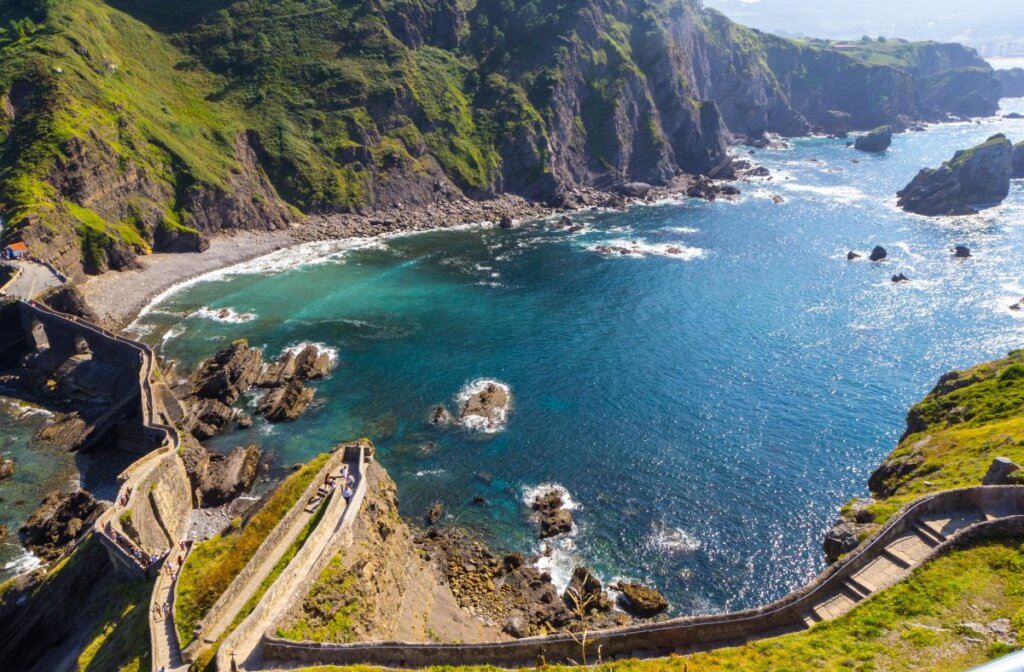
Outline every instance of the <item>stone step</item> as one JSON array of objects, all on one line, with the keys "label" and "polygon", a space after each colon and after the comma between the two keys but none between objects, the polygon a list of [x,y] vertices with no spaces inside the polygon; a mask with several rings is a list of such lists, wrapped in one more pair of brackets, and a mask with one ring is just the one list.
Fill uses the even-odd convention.
[{"label": "stone step", "polygon": [[888,558],[890,561],[904,569],[910,569],[914,564],[912,560],[896,547],[891,546],[882,549],[881,554],[884,557]]},{"label": "stone step", "polygon": [[911,528],[921,540],[931,548],[938,546],[944,539],[940,532],[936,532],[924,524],[919,519],[912,522]]},{"label": "stone step", "polygon": [[846,579],[839,586],[842,593],[855,603],[859,602],[865,598],[869,593],[862,592],[858,586],[850,581],[850,579]]},{"label": "stone step", "polygon": [[821,618],[817,613],[813,611],[803,614],[802,619],[807,628],[811,628],[818,623],[821,622]]},{"label": "stone step", "polygon": [[848,578],[846,582],[855,588],[863,597],[867,597],[877,591],[877,589],[871,582],[864,578],[855,575]]}]

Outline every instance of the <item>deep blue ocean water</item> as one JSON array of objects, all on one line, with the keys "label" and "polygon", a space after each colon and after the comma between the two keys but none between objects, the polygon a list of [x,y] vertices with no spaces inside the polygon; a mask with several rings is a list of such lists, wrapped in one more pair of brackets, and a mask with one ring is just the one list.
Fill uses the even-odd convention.
[{"label": "deep blue ocean water", "polygon": [[[379,458],[398,483],[403,513],[418,517],[436,500],[445,503],[450,521],[476,526],[501,550],[542,551],[523,499],[540,484],[559,484],[571,495],[578,530],[554,542],[545,562],[562,581],[576,562],[586,562],[603,578],[630,577],[650,582],[668,595],[677,615],[750,607],[780,596],[822,570],[821,538],[845,500],[865,493],[868,474],[896,444],[907,408],[929,390],[941,372],[995,357],[1024,344],[1024,319],[1007,308],[1024,295],[1024,181],[1017,182],[1004,205],[973,218],[930,220],[897,211],[894,194],[923,166],[934,165],[999,130],[1024,140],[1024,122],[994,119],[898,135],[890,152],[878,157],[857,153],[838,140],[804,139],[788,150],[758,151],[749,158],[772,170],[772,180],[743,184],[739,203],[690,201],[571,215],[587,229],[570,235],[548,221],[525,223],[513,231],[474,227],[374,241],[320,244],[286,250],[187,286],[161,300],[136,326],[143,338],[188,368],[237,337],[247,337],[271,356],[305,341],[335,348],[341,363],[330,378],[316,383],[318,404],[296,423],[270,426],[263,422],[215,441],[223,450],[254,440],[273,456],[273,476],[342,440],[368,436],[379,446]],[[455,410],[459,392],[478,379],[495,379],[510,386],[515,404],[504,430],[494,434],[428,427],[426,413],[439,402]],[[891,255],[881,264],[844,259],[850,249],[865,253],[880,243]],[[599,244],[637,245],[637,255],[606,257],[592,249]],[[959,242],[971,246],[974,258],[956,261],[950,249]],[[222,307],[250,319],[236,323],[212,319]],[[912,278],[902,286],[889,281],[898,271]],[[470,503],[475,494],[488,500],[486,508]],[[1024,101],[1007,101],[1009,109],[1024,109]]]}]

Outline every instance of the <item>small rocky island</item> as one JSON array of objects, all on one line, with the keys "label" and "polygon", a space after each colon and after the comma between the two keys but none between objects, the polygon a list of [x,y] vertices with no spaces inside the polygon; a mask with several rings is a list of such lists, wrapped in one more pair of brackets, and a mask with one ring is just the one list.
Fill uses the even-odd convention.
[{"label": "small rocky island", "polygon": [[885,151],[891,146],[893,133],[891,127],[886,125],[874,129],[856,138],[854,145],[855,149],[865,152],[872,153],[880,153]]},{"label": "small rocky island", "polygon": [[1010,140],[998,133],[981,144],[969,149],[958,151],[953,158],[936,169],[923,169],[898,195],[898,206],[909,212],[929,216],[972,215],[987,207],[998,205],[1009,193],[1010,181],[1013,173],[1011,158],[1015,150]]}]

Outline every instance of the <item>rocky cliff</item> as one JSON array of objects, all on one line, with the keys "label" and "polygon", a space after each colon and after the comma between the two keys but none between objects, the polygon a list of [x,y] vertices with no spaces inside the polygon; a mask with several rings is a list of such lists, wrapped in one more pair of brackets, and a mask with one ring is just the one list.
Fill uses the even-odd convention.
[{"label": "rocky cliff", "polygon": [[947,161],[938,169],[923,169],[898,195],[898,205],[907,211],[930,216],[976,214],[979,209],[1000,203],[1008,195],[1012,173],[1013,144],[1002,134],[997,134],[978,146],[957,152],[951,160]]},{"label": "rocky cliff", "polygon": [[512,193],[558,206],[576,187],[608,188],[629,181],[663,184],[681,173],[729,176],[725,147],[732,135],[757,141],[768,131],[790,135],[867,129],[945,113],[988,113],[995,79],[971,51],[952,45],[918,47],[881,61],[872,53],[843,53],[827,44],[787,40],[744,28],[693,0],[586,0],[480,1],[272,0],[230,1],[213,6],[198,0],[126,0],[118,2],[7,2],[0,15],[0,111],[0,201],[8,223],[4,239],[21,238],[72,276],[131,267],[140,253],[205,249],[208,237],[230,228],[284,228],[308,213],[361,212]]}]

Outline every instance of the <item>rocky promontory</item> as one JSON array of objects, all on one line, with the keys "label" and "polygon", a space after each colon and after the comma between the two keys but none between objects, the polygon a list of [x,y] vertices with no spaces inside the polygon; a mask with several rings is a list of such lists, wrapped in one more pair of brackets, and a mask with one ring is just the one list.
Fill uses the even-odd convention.
[{"label": "rocky promontory", "polygon": [[958,151],[951,160],[947,161],[938,169],[923,169],[898,195],[898,205],[907,211],[928,216],[961,215],[977,214],[980,209],[999,204],[1008,195],[1012,170],[1011,161],[1013,146],[1003,134],[990,137],[986,142],[969,149]]}]

